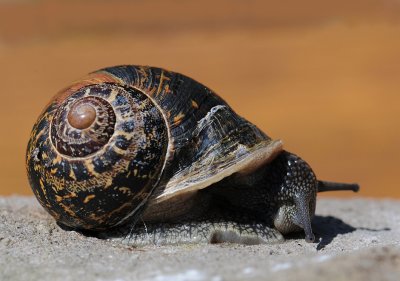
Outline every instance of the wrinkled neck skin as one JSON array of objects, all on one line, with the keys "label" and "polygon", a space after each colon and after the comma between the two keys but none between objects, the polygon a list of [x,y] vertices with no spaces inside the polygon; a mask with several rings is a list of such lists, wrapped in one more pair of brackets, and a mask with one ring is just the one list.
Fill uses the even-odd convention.
[{"label": "wrinkled neck skin", "polygon": [[223,202],[232,206],[235,211],[251,214],[257,220],[267,221],[283,234],[299,231],[303,229],[306,237],[306,241],[311,242],[315,239],[311,227],[311,220],[314,214],[316,205],[317,181],[313,172],[307,163],[297,156],[291,153],[284,151],[271,162],[260,168],[250,175],[235,175],[224,180],[210,190],[219,197],[217,202]]},{"label": "wrinkled neck skin", "polygon": [[[274,217],[274,225],[280,232],[284,234],[303,229],[305,233],[305,240],[312,243],[315,239],[311,226],[311,221],[315,213],[317,186],[317,180],[311,168],[304,160],[293,154],[285,152],[280,155],[280,159],[272,166],[272,173],[281,173],[283,177],[283,181],[279,185],[279,190],[276,199],[280,204],[278,211]],[[278,171],[275,170],[278,165]]]}]

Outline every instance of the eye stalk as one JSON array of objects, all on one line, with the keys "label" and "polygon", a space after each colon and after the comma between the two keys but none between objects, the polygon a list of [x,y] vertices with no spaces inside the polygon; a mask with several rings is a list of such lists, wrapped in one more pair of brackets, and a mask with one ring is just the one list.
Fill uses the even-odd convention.
[{"label": "eye stalk", "polygon": [[358,192],[359,190],[359,185],[354,183],[353,184],[341,183],[332,182],[324,181],[318,181],[318,192],[335,191],[349,191]]},{"label": "eye stalk", "polygon": [[303,230],[305,234],[305,240],[310,243],[315,241],[315,237],[312,231],[311,222],[315,212],[316,200],[317,192],[334,191],[351,191],[358,192],[359,188],[358,184],[337,183],[317,180],[310,166],[303,160],[294,154],[285,152],[282,156],[283,160],[280,165],[284,165],[285,175],[280,188],[280,193],[278,197],[281,201],[281,206],[275,216],[274,221],[274,225],[280,232],[284,234],[296,231]]}]

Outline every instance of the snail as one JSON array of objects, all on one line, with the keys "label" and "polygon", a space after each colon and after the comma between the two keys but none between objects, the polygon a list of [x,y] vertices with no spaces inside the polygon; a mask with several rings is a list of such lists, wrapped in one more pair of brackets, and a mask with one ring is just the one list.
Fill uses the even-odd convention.
[{"label": "snail", "polygon": [[60,225],[79,230],[102,233],[131,224],[131,230],[138,243],[151,235],[154,243],[213,242],[265,243],[282,240],[283,234],[304,230],[306,241],[311,242],[316,240],[310,224],[315,211],[317,192],[333,190],[349,190],[358,191],[359,185],[319,181],[308,164],[299,157],[283,149],[281,140],[273,140],[254,125],[236,114],[226,102],[207,87],[184,75],[154,67],[125,65],[106,68],[94,72],[61,91],[53,98],[41,114],[32,130],[26,153],[26,166],[30,185],[38,201],[55,219]]}]

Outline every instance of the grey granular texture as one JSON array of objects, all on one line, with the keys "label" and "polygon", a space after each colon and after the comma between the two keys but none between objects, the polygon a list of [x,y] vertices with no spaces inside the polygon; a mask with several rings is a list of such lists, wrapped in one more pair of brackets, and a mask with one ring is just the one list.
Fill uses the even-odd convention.
[{"label": "grey granular texture", "polygon": [[324,199],[319,200],[313,227],[319,242],[311,244],[305,242],[301,235],[290,237],[282,244],[246,246],[233,244],[164,246],[149,246],[142,248],[136,248],[129,244],[129,239],[109,241],[85,236],[79,233],[60,229],[51,218],[32,197],[0,197],[0,280],[155,280],[159,281],[206,280],[218,281],[223,280],[361,280],[400,280],[400,201],[385,200],[381,201],[361,199],[352,200]]}]

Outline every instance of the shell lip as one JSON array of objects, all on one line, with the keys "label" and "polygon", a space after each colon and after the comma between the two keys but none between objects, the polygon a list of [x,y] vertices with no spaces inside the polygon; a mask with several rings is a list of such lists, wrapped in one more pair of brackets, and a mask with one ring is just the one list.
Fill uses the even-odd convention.
[{"label": "shell lip", "polygon": [[190,177],[185,180],[181,180],[180,174],[176,174],[167,184],[165,190],[154,199],[156,203],[162,202],[180,194],[198,190],[205,188],[235,173],[238,173],[246,175],[254,171],[262,165],[264,165],[272,161],[283,149],[283,142],[279,139],[277,140],[268,140],[260,143],[251,148],[252,151],[244,157],[230,166],[205,179],[194,183],[189,181]]}]

